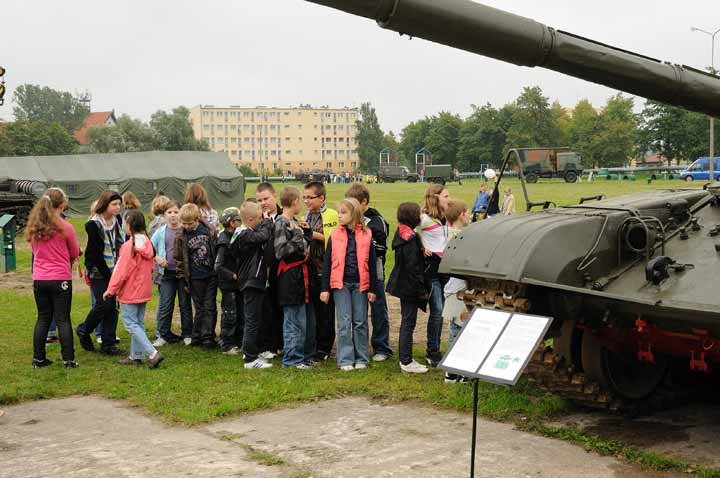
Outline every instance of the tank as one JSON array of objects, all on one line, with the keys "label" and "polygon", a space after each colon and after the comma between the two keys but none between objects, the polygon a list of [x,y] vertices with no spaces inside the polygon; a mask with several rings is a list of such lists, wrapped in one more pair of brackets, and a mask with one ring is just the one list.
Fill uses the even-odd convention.
[{"label": "tank", "polygon": [[[530,202],[517,150],[512,150],[505,159],[488,211],[497,210],[499,184],[507,167],[518,168],[524,195],[531,205],[543,205],[542,211],[495,217],[475,223],[448,244],[439,271],[468,281],[464,302],[470,307],[487,307],[555,317],[544,345],[536,352],[526,372],[530,379],[551,391],[590,406],[637,411],[666,407],[690,391],[696,379],[720,369],[720,297],[715,279],[720,268],[720,208],[716,207],[718,192],[715,188],[654,190],[610,199],[584,197],[577,206],[555,207],[552,201]],[[543,67],[643,97],[713,116],[720,115],[720,78],[687,66],[672,64],[548,27],[536,21],[465,0],[310,0],[317,3],[375,20],[384,28],[527,67]]]},{"label": "tank", "polygon": [[16,230],[19,232],[25,227],[31,210],[37,198],[44,194],[47,188],[45,184],[41,182],[25,180],[13,180],[6,178],[0,178],[0,216],[7,214],[11,214],[16,216]]}]

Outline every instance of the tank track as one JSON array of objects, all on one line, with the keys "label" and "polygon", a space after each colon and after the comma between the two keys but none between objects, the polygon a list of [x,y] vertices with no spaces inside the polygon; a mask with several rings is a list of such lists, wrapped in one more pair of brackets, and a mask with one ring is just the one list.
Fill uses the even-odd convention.
[{"label": "tank track", "polygon": [[[600,384],[584,373],[575,371],[572,366],[567,364],[566,359],[542,342],[533,355],[523,375],[530,382],[540,389],[572,401],[584,407],[621,413],[632,416],[644,415],[666,409],[677,404],[680,395],[672,384],[669,377],[657,389],[651,396],[643,400],[635,401],[626,400],[602,388]],[[530,305],[528,299],[507,295],[501,291],[480,290],[474,293],[465,293],[462,298],[467,306],[478,306],[511,312],[527,313]]]}]

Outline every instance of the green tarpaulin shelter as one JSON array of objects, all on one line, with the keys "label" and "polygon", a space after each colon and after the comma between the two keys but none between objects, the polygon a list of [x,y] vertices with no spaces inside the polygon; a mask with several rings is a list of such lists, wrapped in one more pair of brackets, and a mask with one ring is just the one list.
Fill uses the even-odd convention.
[{"label": "green tarpaulin shelter", "polygon": [[174,152],[162,151],[107,154],[89,154],[52,156],[0,157],[0,177],[16,180],[32,180],[45,183],[49,187],[61,187],[68,195],[73,213],[87,215],[91,204],[101,192],[108,189],[120,192],[132,191],[139,197],[145,211],[149,211],[150,202],[160,191],[172,199],[182,201],[187,184],[194,182],[202,184],[207,191],[213,207],[219,210],[231,206],[240,206],[244,197],[244,178],[224,153],[187,151]]}]

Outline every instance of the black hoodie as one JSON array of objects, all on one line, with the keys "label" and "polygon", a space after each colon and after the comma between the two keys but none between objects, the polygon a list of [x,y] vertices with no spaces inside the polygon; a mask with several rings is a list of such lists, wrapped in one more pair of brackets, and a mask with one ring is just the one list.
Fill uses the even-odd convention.
[{"label": "black hoodie", "polygon": [[371,230],[373,243],[375,249],[376,257],[382,260],[383,264],[385,263],[387,248],[387,241],[389,233],[389,224],[384,219],[382,215],[374,208],[368,208],[364,215],[366,219],[366,226]]},{"label": "black hoodie", "polygon": [[395,253],[395,263],[390,275],[386,288],[387,293],[406,301],[416,301],[419,307],[424,311],[429,294],[430,288],[425,278],[424,269],[424,259],[422,245],[417,234],[413,233],[408,227],[404,226],[405,231],[400,232],[404,225],[399,225],[392,242],[392,247]]}]

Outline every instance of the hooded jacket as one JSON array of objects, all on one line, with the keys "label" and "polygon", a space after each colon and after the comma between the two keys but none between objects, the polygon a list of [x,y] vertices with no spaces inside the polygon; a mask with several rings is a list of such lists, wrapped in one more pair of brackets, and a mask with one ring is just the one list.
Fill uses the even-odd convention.
[{"label": "hooded jacket", "polygon": [[[175,239],[174,256],[176,263],[176,273],[178,279],[184,281],[185,286],[189,289],[191,277],[190,262],[191,258],[186,232],[182,230],[177,233]],[[209,248],[208,252],[210,261],[212,265],[214,275],[215,251],[216,244],[211,234],[209,225],[201,217],[198,227],[204,227],[210,237],[208,246]]]},{"label": "hooded jacket", "polygon": [[[224,230],[219,233],[216,245],[216,254],[214,268],[218,278],[218,287],[223,291],[239,290],[239,282],[237,277],[239,266],[237,250],[236,252],[231,246],[234,233]],[[236,277],[232,278],[235,273]]]},{"label": "hooded jacket", "polygon": [[[85,230],[87,234],[87,242],[84,257],[84,261],[87,272],[90,279],[109,279],[112,274],[106,263],[103,254],[105,243],[105,229],[99,218],[96,216],[85,223]],[[119,215],[115,217],[116,221],[113,228],[115,240],[113,246],[116,261],[117,263],[118,253],[125,240],[122,217]]]},{"label": "hooded jacket", "polygon": [[375,250],[376,257],[382,260],[383,265],[385,262],[387,247],[387,242],[389,234],[389,224],[377,210],[373,208],[368,208],[364,214],[366,226],[371,230],[373,243]]},{"label": "hooded jacket", "polygon": [[267,285],[267,273],[268,267],[264,259],[264,248],[273,235],[273,222],[269,219],[263,219],[261,223],[255,228],[247,228],[241,231],[235,240],[231,243],[231,249],[237,255],[239,268],[238,275],[240,290],[250,287],[264,291]]},{"label": "hooded jacket", "polygon": [[424,259],[422,245],[418,236],[407,226],[400,224],[392,241],[392,247],[395,253],[395,262],[385,290],[391,295],[407,301],[416,301],[423,310],[428,299],[430,288],[425,277],[424,268]]},{"label": "hooded jacket", "polygon": [[132,304],[148,302],[152,294],[152,274],[154,267],[154,261],[155,251],[149,238],[144,234],[135,234],[131,239],[124,243],[120,250],[119,259],[113,271],[107,291],[109,295],[117,296],[117,300],[121,303]]}]

